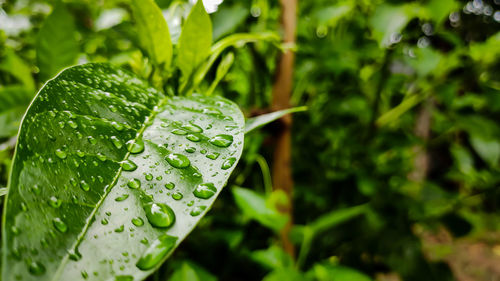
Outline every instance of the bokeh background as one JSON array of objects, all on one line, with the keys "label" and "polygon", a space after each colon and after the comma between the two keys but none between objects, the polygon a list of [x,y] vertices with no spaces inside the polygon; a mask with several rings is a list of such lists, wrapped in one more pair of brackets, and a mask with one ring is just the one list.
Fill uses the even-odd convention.
[{"label": "bokeh background", "polygon": [[[500,277],[500,0],[435,0],[421,1],[315,0],[298,2],[296,44],[277,47],[273,44],[260,42],[233,49],[236,61],[214,92],[236,101],[249,117],[271,110],[273,84],[281,51],[290,48],[296,54],[291,105],[308,107],[308,111],[294,114],[292,132],[293,218],[283,215],[277,206],[288,198],[272,185],[273,137],[279,122],[247,135],[245,153],[228,185],[208,215],[168,261],[150,280],[324,280],[347,281],[383,280],[426,280],[495,281]],[[139,46],[133,20],[125,0],[73,0],[53,1],[31,0],[0,0],[0,187],[6,185],[18,127],[23,114],[36,92],[43,84],[66,66],[87,62],[106,61],[119,65],[143,76],[148,72],[148,61]],[[216,0],[204,1],[213,21],[215,41],[237,32],[282,32],[280,17],[282,8],[278,0]],[[175,42],[193,2],[158,0]],[[280,228],[287,219],[294,222],[288,233],[295,249],[294,257],[281,248]],[[207,80],[215,79],[213,69]],[[50,61],[43,53],[52,53]]]}]

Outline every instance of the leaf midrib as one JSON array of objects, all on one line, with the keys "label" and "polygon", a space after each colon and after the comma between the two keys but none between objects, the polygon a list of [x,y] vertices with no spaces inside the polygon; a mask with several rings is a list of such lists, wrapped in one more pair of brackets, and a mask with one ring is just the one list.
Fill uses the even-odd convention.
[{"label": "leaf midrib", "polygon": [[[108,186],[105,191],[102,197],[97,203],[95,207],[92,212],[87,219],[84,229],[81,231],[74,244],[70,249],[72,250],[77,249],[82,242],[89,228],[92,224],[92,220],[95,216],[97,211],[106,199],[109,194],[113,188],[116,184],[123,170],[121,165],[112,181]],[[66,253],[54,275],[54,277],[50,280],[55,281],[60,280],[61,275],[69,259],[69,253]],[[169,99],[166,95],[164,98],[160,99],[156,106],[157,110],[153,109],[150,115],[144,120],[146,121],[155,119],[156,115],[160,113],[159,111],[162,107]],[[137,141],[143,134],[146,129],[154,123],[147,122],[139,129],[134,141]],[[127,160],[131,154],[130,152],[127,152],[124,157],[122,161]]]}]

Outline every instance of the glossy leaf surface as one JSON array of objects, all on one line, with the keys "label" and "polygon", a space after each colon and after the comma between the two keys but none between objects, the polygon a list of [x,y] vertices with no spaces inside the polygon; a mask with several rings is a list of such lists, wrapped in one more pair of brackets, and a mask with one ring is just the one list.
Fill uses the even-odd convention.
[{"label": "glossy leaf surface", "polygon": [[67,69],[43,87],[28,110],[21,127],[4,213],[3,232],[2,280],[14,280],[17,276],[24,280],[109,280],[142,280],[160,265],[172,252],[208,210],[227,180],[242,152],[244,127],[244,119],[238,107],[228,100],[194,95],[190,97],[166,97],[132,74],[106,64],[88,64]]}]

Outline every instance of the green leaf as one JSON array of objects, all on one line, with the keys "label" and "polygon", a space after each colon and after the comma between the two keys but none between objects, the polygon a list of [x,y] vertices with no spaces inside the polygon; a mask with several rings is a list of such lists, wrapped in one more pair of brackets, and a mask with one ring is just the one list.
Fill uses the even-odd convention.
[{"label": "green leaf", "polygon": [[274,269],[290,267],[293,265],[292,259],[282,248],[275,245],[273,245],[267,249],[263,250],[259,250],[252,252],[251,257],[254,261],[270,269]]},{"label": "green leaf", "polygon": [[216,76],[210,87],[205,93],[208,97],[212,94],[216,87],[222,79],[227,73],[232,65],[234,61],[234,57],[233,53],[230,53],[224,57],[218,67],[216,72]]},{"label": "green leaf", "polygon": [[249,189],[237,187],[233,187],[232,190],[236,203],[243,213],[250,218],[254,219],[263,225],[268,227],[276,231],[281,230],[285,225],[288,220],[286,216],[282,214],[272,205],[270,201],[267,201],[265,197],[256,192]]},{"label": "green leaf", "polygon": [[400,33],[407,24],[415,15],[415,10],[417,6],[413,4],[409,4],[394,6],[386,4],[378,5],[370,21],[374,38],[378,41],[381,47],[386,47],[394,43],[394,36]]},{"label": "green leaf", "polygon": [[178,61],[177,63],[186,81],[189,77],[209,55],[212,41],[212,24],[209,16],[205,10],[202,1],[198,1],[191,10],[189,15],[182,29],[179,41],[178,50]]},{"label": "green leaf", "polygon": [[7,49],[5,55],[2,59],[0,63],[0,69],[8,73],[9,73],[22,83],[28,90],[33,91],[35,90],[35,84],[32,75],[30,67],[10,49]]},{"label": "green leaf", "polygon": [[164,64],[167,68],[170,66],[172,58],[173,50],[169,29],[166,21],[163,16],[162,12],[153,0],[132,0],[131,5],[138,31],[138,36],[141,44],[155,64],[158,65]]},{"label": "green leaf", "polygon": [[16,275],[25,280],[79,280],[84,276],[97,274],[99,280],[111,280],[115,278],[142,280],[157,268],[189,233],[208,210],[226,182],[241,155],[244,136],[244,119],[240,110],[235,104],[223,98],[194,95],[190,97],[166,97],[132,74],[107,64],[87,64],[66,69],[42,88],[28,110],[21,127],[9,185],[8,199],[3,215],[2,280],[14,280]]},{"label": "green leaf", "polygon": [[32,92],[24,87],[18,86],[7,86],[9,87],[0,88],[0,138],[14,136],[16,135],[18,130],[21,119],[25,112],[31,100],[32,96]]},{"label": "green leaf", "polygon": [[168,280],[171,281],[215,281],[218,279],[199,266],[193,263],[189,262],[183,262],[181,266],[176,270]]},{"label": "green leaf", "polygon": [[345,280],[354,281],[371,281],[372,279],[366,275],[354,269],[347,267],[336,265],[328,265],[316,264],[311,271],[314,276],[314,280],[323,281],[347,281]]},{"label": "green leaf", "polygon": [[67,10],[62,3],[58,2],[50,15],[45,20],[37,36],[36,49],[38,65],[41,79],[45,81],[52,77],[64,68],[75,63],[79,52],[79,46],[76,37],[76,29],[72,15]]},{"label": "green leaf", "polygon": [[255,117],[247,119],[245,126],[245,133],[248,133],[254,130],[270,123],[288,114],[298,112],[306,111],[308,107],[304,106],[300,106],[302,107],[296,107],[277,111],[270,113],[265,114]]}]

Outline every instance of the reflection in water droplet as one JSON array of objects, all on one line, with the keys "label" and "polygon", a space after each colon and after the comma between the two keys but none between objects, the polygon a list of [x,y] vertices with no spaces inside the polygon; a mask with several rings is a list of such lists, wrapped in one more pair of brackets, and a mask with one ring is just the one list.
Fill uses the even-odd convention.
[{"label": "reflection in water droplet", "polygon": [[236,158],[232,157],[224,161],[221,167],[224,170],[226,170],[232,167],[236,161]]},{"label": "reflection in water droplet", "polygon": [[189,153],[194,153],[196,150],[196,148],[194,147],[189,147],[184,150]]},{"label": "reflection in water droplet", "polygon": [[140,153],[144,151],[144,142],[142,139],[139,139],[135,140],[131,140],[127,142],[127,148],[129,152],[135,154]]},{"label": "reflection in water droplet", "polygon": [[52,221],[54,226],[59,232],[64,233],[68,230],[67,225],[59,218],[54,218]]},{"label": "reflection in water droplet", "polygon": [[155,227],[164,228],[172,226],[175,221],[175,215],[172,209],[168,205],[161,203],[149,203],[143,206],[146,213],[146,216],[151,225]]},{"label": "reflection in water droplet", "polygon": [[189,159],[185,156],[181,154],[170,153],[166,158],[167,162],[171,165],[176,168],[185,168],[189,167],[190,163]]},{"label": "reflection in water droplet", "polygon": [[153,179],[153,175],[150,173],[148,173],[145,175],[145,179],[148,181],[152,181]]},{"label": "reflection in water droplet", "polygon": [[196,197],[203,199],[207,199],[213,196],[217,191],[217,190],[213,183],[204,183],[197,185],[193,193]]},{"label": "reflection in water droplet", "polygon": [[123,170],[128,171],[133,171],[137,169],[137,165],[132,161],[128,159],[121,162],[121,163]]},{"label": "reflection in water droplet", "polygon": [[136,264],[137,267],[142,270],[149,270],[157,266],[163,259],[174,247],[178,238],[173,236],[165,235],[161,235],[157,240],[153,241],[149,247],[145,251],[140,258]]},{"label": "reflection in water droplet", "polygon": [[216,146],[221,147],[227,147],[231,145],[233,141],[233,137],[230,135],[223,134],[219,134],[209,140],[210,143]]}]

